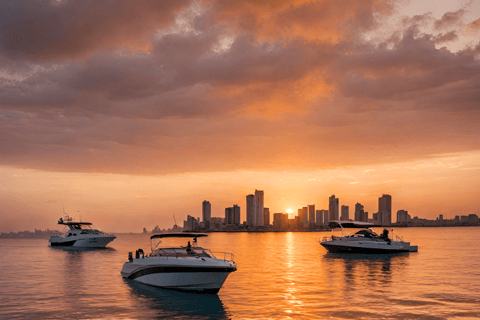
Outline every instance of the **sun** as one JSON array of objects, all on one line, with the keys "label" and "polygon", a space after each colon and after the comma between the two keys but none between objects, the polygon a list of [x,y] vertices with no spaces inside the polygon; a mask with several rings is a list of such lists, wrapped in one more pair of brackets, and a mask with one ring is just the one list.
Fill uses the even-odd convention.
[{"label": "sun", "polygon": [[289,207],[286,211],[286,213],[290,214],[294,213],[294,210],[290,208]]}]

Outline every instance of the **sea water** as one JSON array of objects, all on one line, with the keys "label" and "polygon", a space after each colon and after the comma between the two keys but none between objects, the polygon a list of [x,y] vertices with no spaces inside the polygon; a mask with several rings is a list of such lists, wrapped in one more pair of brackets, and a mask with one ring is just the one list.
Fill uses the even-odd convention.
[{"label": "sea water", "polygon": [[234,254],[238,270],[230,275],[218,295],[185,293],[151,287],[121,278],[120,272],[129,252],[141,248],[146,252],[150,251],[150,234],[121,234],[105,249],[92,250],[51,248],[46,239],[0,239],[0,319],[288,319],[480,319],[480,227],[454,227],[449,228],[394,228],[393,233],[420,247],[417,253],[382,255],[330,254],[317,241],[325,236],[341,235],[340,231],[330,232],[241,233],[210,233],[207,238],[199,238],[199,245],[217,252],[230,252]]}]

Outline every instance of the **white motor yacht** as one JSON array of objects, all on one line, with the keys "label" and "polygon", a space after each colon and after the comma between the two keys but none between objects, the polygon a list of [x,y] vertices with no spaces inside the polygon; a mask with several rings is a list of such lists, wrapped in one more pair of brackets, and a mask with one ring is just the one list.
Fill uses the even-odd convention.
[{"label": "white motor yacht", "polygon": [[96,248],[102,248],[115,239],[116,235],[104,233],[93,227],[91,222],[74,222],[71,218],[67,218],[65,222],[61,217],[57,224],[66,226],[65,231],[61,236],[52,236],[49,240],[50,246],[67,247]]},{"label": "white motor yacht", "polygon": [[383,233],[380,236],[369,228],[368,228],[357,231],[356,233],[346,236],[338,237],[333,235],[330,237],[326,237],[319,241],[320,244],[330,252],[345,253],[387,253],[410,252],[418,252],[418,246],[414,246],[400,238],[396,237],[397,239],[393,240],[388,237],[388,230],[384,229]]},{"label": "white motor yacht", "polygon": [[[137,250],[134,258],[129,251],[129,261],[124,263],[121,275],[125,278],[149,285],[169,289],[205,293],[218,293],[230,273],[236,271],[236,265],[233,259],[233,254],[223,252],[213,254],[210,250],[197,246],[197,238],[207,236],[207,234],[191,233],[166,233],[151,236],[151,246],[152,252],[146,256],[142,249]],[[192,238],[193,245],[188,241],[187,246],[169,247],[158,248],[164,238]]]}]

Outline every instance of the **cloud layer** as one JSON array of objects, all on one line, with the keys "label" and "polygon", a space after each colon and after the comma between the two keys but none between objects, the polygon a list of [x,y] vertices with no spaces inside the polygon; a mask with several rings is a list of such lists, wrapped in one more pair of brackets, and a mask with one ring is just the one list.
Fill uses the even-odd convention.
[{"label": "cloud layer", "polygon": [[[430,14],[397,18],[399,2],[375,0],[345,1],[206,1],[77,1],[19,1],[0,3],[0,165],[56,171],[125,173],[146,175],[185,172],[251,169],[320,168],[403,161],[449,153],[479,149],[480,93],[480,54],[478,14],[466,8],[435,18]],[[461,45],[468,35],[469,42]]]}]

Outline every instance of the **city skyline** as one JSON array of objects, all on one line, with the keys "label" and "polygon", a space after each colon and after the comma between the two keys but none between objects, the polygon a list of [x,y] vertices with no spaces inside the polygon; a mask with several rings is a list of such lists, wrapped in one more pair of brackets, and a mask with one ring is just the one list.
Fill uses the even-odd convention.
[{"label": "city skyline", "polygon": [[[315,204],[315,210],[329,209],[328,197],[334,194],[353,216],[355,203],[361,203],[371,219],[382,193],[391,194],[394,207],[429,219],[479,213],[480,175],[480,0],[428,1],[353,0],[347,4],[331,0],[242,1],[184,0],[167,2],[149,1],[36,1],[0,1],[0,232],[54,228],[63,211],[108,230],[118,232],[141,231],[144,226],[168,227],[180,216],[199,215],[199,204],[206,199],[212,203],[211,216],[223,217],[225,208],[245,203],[245,195],[253,194],[255,189],[266,191],[265,204],[272,214]],[[264,220],[260,199],[255,219]]]}]

